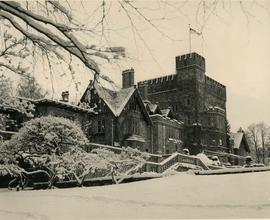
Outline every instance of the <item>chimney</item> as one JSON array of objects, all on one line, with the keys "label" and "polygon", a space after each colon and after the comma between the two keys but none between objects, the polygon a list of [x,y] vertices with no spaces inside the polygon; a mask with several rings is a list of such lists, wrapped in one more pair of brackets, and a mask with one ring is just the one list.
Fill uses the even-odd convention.
[{"label": "chimney", "polygon": [[69,91],[63,91],[62,94],[62,100],[61,101],[65,102],[69,102]]},{"label": "chimney", "polygon": [[122,72],[122,86],[123,90],[125,88],[133,87],[134,85],[134,69],[132,68],[125,70]]}]

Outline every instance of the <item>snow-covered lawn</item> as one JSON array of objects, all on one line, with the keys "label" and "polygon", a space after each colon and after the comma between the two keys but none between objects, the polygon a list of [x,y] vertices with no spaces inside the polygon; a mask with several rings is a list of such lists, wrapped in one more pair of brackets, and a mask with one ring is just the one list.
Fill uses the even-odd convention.
[{"label": "snow-covered lawn", "polygon": [[190,174],[182,174],[138,182],[116,185],[97,187],[46,190],[36,191],[23,191],[17,192],[13,191],[1,190],[0,195],[0,219],[18,219],[22,220],[27,219],[73,219],[77,220],[82,219],[111,218],[156,218],[247,218],[270,217],[270,172],[264,172],[260,173],[253,173],[210,176],[198,176]]}]

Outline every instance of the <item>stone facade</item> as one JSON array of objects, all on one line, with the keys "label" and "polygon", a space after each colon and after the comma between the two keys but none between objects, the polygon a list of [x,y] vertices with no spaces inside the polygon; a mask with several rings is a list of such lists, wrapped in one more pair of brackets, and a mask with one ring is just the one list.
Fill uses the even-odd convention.
[{"label": "stone facade", "polygon": [[170,154],[176,152],[182,152],[183,148],[182,149],[183,143],[183,123],[176,120],[171,110],[172,109],[160,109],[159,106],[148,101],[144,102],[153,124],[152,128],[152,153],[159,154]]},{"label": "stone facade", "polygon": [[185,128],[184,143],[185,147],[189,148],[192,154],[198,153],[204,149],[217,149],[221,151],[227,151],[226,134],[226,87],[218,82],[205,75],[205,58],[196,53],[192,53],[179,56],[176,57],[176,74],[169,75],[144,81],[138,83],[138,88],[144,100],[148,100],[160,106],[161,109],[169,108],[172,109],[177,120],[185,122]]},{"label": "stone facade", "polygon": [[159,114],[155,114],[150,116],[153,123],[153,153],[158,154],[171,154],[175,152],[181,152],[182,150],[182,123],[177,121],[173,119],[167,118]]}]

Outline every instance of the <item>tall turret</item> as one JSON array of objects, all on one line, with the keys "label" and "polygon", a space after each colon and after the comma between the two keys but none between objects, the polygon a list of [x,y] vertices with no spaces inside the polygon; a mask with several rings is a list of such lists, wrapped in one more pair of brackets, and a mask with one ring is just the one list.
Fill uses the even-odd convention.
[{"label": "tall turret", "polygon": [[205,58],[194,52],[192,53],[186,54],[178,56],[176,56],[176,70],[177,74],[186,73],[195,73],[199,72],[201,73],[205,73]]}]

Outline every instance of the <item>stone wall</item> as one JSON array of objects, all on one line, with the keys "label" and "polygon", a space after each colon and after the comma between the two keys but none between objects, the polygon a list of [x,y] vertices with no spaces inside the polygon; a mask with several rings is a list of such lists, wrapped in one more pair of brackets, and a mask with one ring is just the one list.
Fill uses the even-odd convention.
[{"label": "stone wall", "polygon": [[170,154],[177,151],[180,152],[182,149],[182,143],[178,141],[183,141],[183,125],[182,123],[172,119],[166,118],[161,115],[151,115],[151,119],[153,123],[153,152],[151,153],[158,154]]}]

